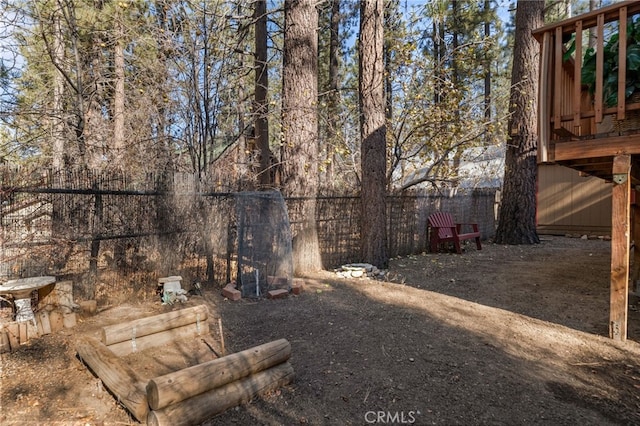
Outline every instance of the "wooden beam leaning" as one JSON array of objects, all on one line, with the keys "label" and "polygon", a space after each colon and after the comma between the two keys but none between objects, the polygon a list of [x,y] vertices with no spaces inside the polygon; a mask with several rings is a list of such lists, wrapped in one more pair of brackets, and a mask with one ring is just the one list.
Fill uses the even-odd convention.
[{"label": "wooden beam leaning", "polygon": [[75,345],[79,357],[100,379],[104,384],[140,423],[146,420],[149,409],[146,393],[143,383],[136,373],[132,370],[126,362],[119,358],[98,340],[90,337],[86,337]]},{"label": "wooden beam leaning", "polygon": [[616,155],[613,160],[612,222],[611,264],[610,309],[609,334],[612,339],[620,341],[625,341],[627,337],[627,318],[629,279],[630,229],[630,199],[631,177],[631,155]]},{"label": "wooden beam leaning", "polygon": [[157,410],[184,401],[184,400],[243,378],[287,361],[291,354],[291,344],[285,339],[280,339],[211,361],[193,366],[155,378],[150,380],[146,387],[148,401],[151,408]]},{"label": "wooden beam leaning", "polygon": [[263,371],[200,394],[176,404],[171,405],[163,409],[150,411],[147,418],[147,425],[160,426],[188,426],[201,423],[207,419],[232,407],[249,401],[256,396],[275,390],[292,382],[295,375],[293,367],[286,362]]}]

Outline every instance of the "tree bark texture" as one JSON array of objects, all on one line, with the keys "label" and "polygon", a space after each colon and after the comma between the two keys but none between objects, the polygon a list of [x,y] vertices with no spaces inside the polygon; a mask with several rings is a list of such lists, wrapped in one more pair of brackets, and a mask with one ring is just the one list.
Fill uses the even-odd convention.
[{"label": "tree bark texture", "polygon": [[255,55],[254,59],[255,79],[255,100],[254,104],[255,124],[255,135],[256,145],[260,152],[260,163],[258,179],[261,186],[265,187],[272,186],[274,182],[272,170],[271,157],[271,151],[269,146],[268,117],[268,71],[267,64],[268,60],[267,51],[267,11],[266,0],[255,1],[254,8],[255,32]]},{"label": "tree bark texture", "polygon": [[125,156],[125,84],[124,31],[119,10],[117,6],[114,18],[115,33],[114,60],[115,88],[114,93],[113,126],[113,146],[114,152],[112,158],[113,162],[112,166],[120,168],[124,167],[123,161]]},{"label": "tree bark texture", "polygon": [[539,59],[539,45],[530,32],[543,25],[544,0],[522,1],[517,3],[512,81],[510,100],[509,138],[507,143],[503,192],[495,242],[502,244],[528,244],[539,243],[536,227],[537,140],[537,106]]},{"label": "tree bark texture", "polygon": [[[64,104],[64,94],[65,90],[64,83],[64,77],[59,70],[54,73],[53,82],[52,123],[51,129],[52,131],[52,165],[54,169],[59,170],[65,165],[65,150],[66,146],[65,141]],[[59,64],[64,63],[64,52],[62,28],[61,27],[59,12],[57,12],[52,16],[53,22],[53,29],[54,33],[53,38],[52,56],[54,61]]]},{"label": "tree bark texture", "polygon": [[360,19],[359,70],[359,92],[361,139],[361,185],[362,219],[361,226],[362,260],[384,269],[388,266],[386,223],[386,140],[384,78],[383,38],[384,6],[383,0],[367,0],[361,2]]},{"label": "tree bark texture", "polygon": [[283,65],[282,130],[283,134],[282,159],[283,190],[287,197],[305,197],[303,212],[304,221],[298,228],[293,240],[293,253],[294,273],[317,270],[322,268],[316,224],[316,198],[318,187],[318,153],[317,82],[318,78],[317,55],[318,50],[317,37],[318,13],[313,0],[290,0],[285,3],[285,21]]},{"label": "tree bark texture", "polygon": [[[341,140],[342,127],[340,121],[340,104],[341,100],[340,89],[340,44],[341,44],[339,31],[340,27],[341,16],[340,12],[341,4],[341,0],[332,0],[331,5],[330,30],[329,63],[329,93],[327,97],[328,127],[331,132],[336,135],[335,140]],[[333,187],[334,183],[335,164],[338,159],[333,143],[326,147],[327,154],[327,168],[326,177],[329,182],[325,182],[325,186],[329,186]]]}]

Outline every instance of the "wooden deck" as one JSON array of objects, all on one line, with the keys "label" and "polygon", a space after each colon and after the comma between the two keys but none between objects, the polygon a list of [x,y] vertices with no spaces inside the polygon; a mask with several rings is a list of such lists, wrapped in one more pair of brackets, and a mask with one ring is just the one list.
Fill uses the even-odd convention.
[{"label": "wooden deck", "polygon": [[[618,93],[624,93],[626,82],[626,24],[627,20],[637,18],[640,13],[640,1],[626,1],[560,22],[542,27],[533,33],[541,44],[541,67],[539,93],[539,130],[540,140],[537,159],[541,163],[551,162],[567,166],[609,181],[613,179],[613,157],[622,154],[630,155],[637,171],[640,162],[640,132],[640,102],[632,102],[619,95],[616,106],[606,106],[603,91],[603,48],[612,32],[619,32],[620,41],[618,79]],[[596,92],[591,95],[581,81],[581,71],[588,38],[591,31],[595,36],[596,64]],[[640,176],[634,171],[632,176],[635,185],[640,183]],[[575,41],[575,51],[566,59],[566,53]]]},{"label": "wooden deck", "polygon": [[[640,201],[640,161],[640,96],[625,99],[627,76],[628,23],[640,19],[640,1],[623,1],[601,9],[537,29],[532,33],[540,43],[539,120],[538,162],[561,164],[612,183],[612,245],[609,334],[612,339],[626,340],[632,241],[640,245],[640,207],[635,205]],[[590,92],[582,80],[583,59],[588,48],[589,38],[595,51],[595,86]],[[611,36],[618,33],[618,69],[605,74],[605,47]],[[609,92],[617,95],[616,105],[606,105],[604,82],[606,78],[616,77],[612,72],[617,72],[617,92],[612,88]],[[636,282],[640,277],[640,250],[634,250],[632,281]]]}]

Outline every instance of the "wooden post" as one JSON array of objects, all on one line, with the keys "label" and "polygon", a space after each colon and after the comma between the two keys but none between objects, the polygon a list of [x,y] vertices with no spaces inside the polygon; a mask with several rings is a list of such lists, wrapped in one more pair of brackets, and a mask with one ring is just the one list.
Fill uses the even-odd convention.
[{"label": "wooden post", "polygon": [[218,318],[218,325],[220,337],[220,347],[222,355],[224,356],[227,354],[226,353],[223,330],[222,326],[222,322],[221,318]]},{"label": "wooden post", "polygon": [[179,403],[171,405],[163,409],[149,412],[147,419],[147,425],[160,426],[188,426],[201,423],[227,409],[249,401],[256,396],[272,391],[293,381],[294,373],[292,366],[287,362],[240,380],[235,381],[226,385],[195,396]]},{"label": "wooden post", "polygon": [[205,363],[200,364],[158,377],[150,380],[146,387],[149,404],[152,409],[157,410],[182,401],[221,386],[267,369],[288,360],[291,354],[291,344],[285,339],[280,339]]},{"label": "wooden post", "polygon": [[633,203],[631,211],[632,217],[632,236],[634,243],[633,258],[631,276],[631,291],[640,296],[640,286],[638,280],[640,280],[640,193],[636,190],[632,188],[632,199]]},{"label": "wooden post", "polygon": [[130,367],[126,361],[122,360],[115,355],[95,338],[87,337],[77,343],[76,348],[78,354],[80,358],[100,379],[104,384],[131,413],[139,422],[145,422],[149,409],[146,394],[143,383],[136,373]]},{"label": "wooden post", "polygon": [[611,271],[610,298],[610,311],[609,334],[612,339],[620,341],[625,341],[627,337],[627,320],[629,277],[630,240],[630,215],[631,161],[629,155],[616,155],[613,162],[612,217]]}]

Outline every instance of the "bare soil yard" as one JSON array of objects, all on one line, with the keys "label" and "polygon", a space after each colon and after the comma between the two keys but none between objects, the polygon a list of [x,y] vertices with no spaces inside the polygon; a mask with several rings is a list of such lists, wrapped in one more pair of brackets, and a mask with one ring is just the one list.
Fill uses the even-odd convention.
[{"label": "bare soil yard", "polygon": [[[186,305],[207,304],[212,314],[212,336],[129,356],[131,365],[146,378],[214,358],[220,349],[216,318],[222,317],[227,350],[233,352],[284,337],[291,342],[296,381],[291,385],[206,421],[205,425],[362,425],[372,423],[428,425],[432,424],[581,425],[640,424],[640,314],[633,298],[629,313],[629,341],[619,344],[608,339],[610,242],[546,236],[538,246],[503,246],[486,243],[480,252],[470,245],[464,254],[426,254],[392,260],[389,276],[393,282],[339,279],[329,271],[308,278],[303,294],[280,300],[225,300],[217,290],[209,289],[203,297],[193,296]],[[104,308],[98,315],[82,320],[75,328],[34,340],[13,353],[1,355],[1,398],[0,425],[58,424],[109,425],[136,423],[76,357],[75,342],[81,335],[95,335],[102,326],[171,310],[158,302],[132,303]]]}]

